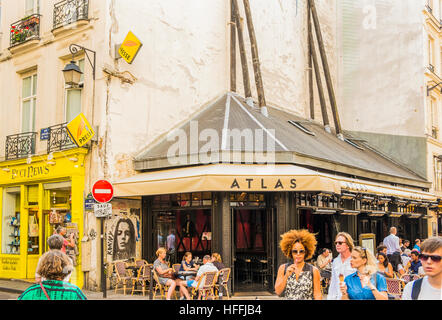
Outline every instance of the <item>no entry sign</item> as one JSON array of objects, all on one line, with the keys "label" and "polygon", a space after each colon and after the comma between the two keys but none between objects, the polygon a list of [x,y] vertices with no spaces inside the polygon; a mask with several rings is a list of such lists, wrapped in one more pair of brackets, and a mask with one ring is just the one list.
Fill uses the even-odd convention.
[{"label": "no entry sign", "polygon": [[92,190],[92,194],[94,198],[97,202],[104,203],[108,202],[112,199],[113,195],[113,188],[111,183],[106,180],[100,180],[94,183]]}]

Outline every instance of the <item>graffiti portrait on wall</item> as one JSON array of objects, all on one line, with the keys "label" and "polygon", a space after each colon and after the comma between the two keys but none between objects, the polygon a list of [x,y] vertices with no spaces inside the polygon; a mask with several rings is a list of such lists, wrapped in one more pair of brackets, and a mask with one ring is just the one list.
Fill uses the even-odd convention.
[{"label": "graffiti portrait on wall", "polygon": [[113,220],[109,229],[108,228],[107,251],[108,256],[112,261],[119,260],[124,260],[136,257],[136,245],[137,237],[136,232],[137,218],[130,218],[126,216],[116,216]]}]

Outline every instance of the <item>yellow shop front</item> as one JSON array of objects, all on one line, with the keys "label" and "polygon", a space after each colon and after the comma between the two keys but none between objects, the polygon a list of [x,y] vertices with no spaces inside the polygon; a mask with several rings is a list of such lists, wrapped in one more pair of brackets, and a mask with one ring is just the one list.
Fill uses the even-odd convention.
[{"label": "yellow shop front", "polygon": [[0,162],[0,249],[0,278],[34,279],[38,259],[44,252],[48,251],[47,238],[52,235],[56,227],[61,225],[66,227],[68,234],[72,232],[76,234],[76,248],[69,248],[66,253],[73,259],[75,267],[70,281],[81,288],[83,284],[83,275],[81,271],[80,251],[81,240],[78,236],[83,234],[83,220],[85,175],[84,158],[88,151],[84,147],[55,153],[48,161],[48,155],[36,156],[31,158]]}]

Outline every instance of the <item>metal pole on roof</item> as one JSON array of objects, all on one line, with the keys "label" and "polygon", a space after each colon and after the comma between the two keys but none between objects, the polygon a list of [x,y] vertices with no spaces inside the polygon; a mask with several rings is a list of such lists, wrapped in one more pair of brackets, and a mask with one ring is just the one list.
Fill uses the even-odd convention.
[{"label": "metal pole on roof", "polygon": [[236,27],[235,18],[235,14],[233,0],[231,0],[230,3],[231,10],[230,27],[230,91],[232,92],[236,92],[236,32],[235,25]]},{"label": "metal pole on roof", "polygon": [[254,73],[255,80],[257,91],[259,106],[265,115],[267,112],[263,109],[266,108],[266,101],[265,97],[262,77],[261,73],[259,56],[258,51],[258,47],[255,33],[251,11],[249,0],[243,0],[248,29],[249,38],[250,38],[252,58]]},{"label": "metal pole on roof", "polygon": [[241,61],[243,76],[243,80],[245,95],[246,100],[250,101],[252,96],[250,86],[250,79],[248,70],[247,59],[244,42],[243,33],[243,27],[241,23],[241,19],[237,0],[232,0],[233,8],[235,15],[235,19],[237,30],[238,36],[238,40],[240,51]]},{"label": "metal pole on roof", "polygon": [[315,0],[309,0],[310,7],[313,19],[315,30],[316,36],[318,43],[325,77],[332,111],[336,130],[338,137],[342,136],[342,131],[338,112],[337,108],[336,99],[334,91],[330,72],[326,53],[318,16],[315,4]]}]

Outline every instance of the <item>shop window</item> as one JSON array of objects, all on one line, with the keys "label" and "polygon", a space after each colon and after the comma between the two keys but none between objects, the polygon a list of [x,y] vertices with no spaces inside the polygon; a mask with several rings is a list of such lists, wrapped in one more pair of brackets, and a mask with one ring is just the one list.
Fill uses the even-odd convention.
[{"label": "shop window", "polygon": [[254,193],[248,193],[245,192],[241,193],[231,193],[230,196],[230,205],[233,207],[241,206],[246,207],[264,207],[266,206],[264,194]]},{"label": "shop window", "polygon": [[30,256],[31,255],[39,254],[39,222],[38,215],[36,211],[29,211],[28,230],[28,247],[27,252]]},{"label": "shop window", "polygon": [[156,212],[156,225],[155,236],[157,248],[162,247],[168,249],[168,259],[174,263],[181,261],[182,257],[186,251],[192,252],[193,255],[202,258],[202,256],[211,252],[211,209],[188,209],[184,210],[175,210]]},{"label": "shop window", "polygon": [[198,192],[196,193],[191,193],[168,195],[164,195],[154,196],[153,201],[153,209],[164,209],[177,208],[200,207],[208,207],[212,205],[212,192]]},{"label": "shop window", "polygon": [[20,194],[19,187],[15,188],[4,189],[3,197],[2,227],[2,254],[20,254],[20,221],[21,223],[20,214]]}]

